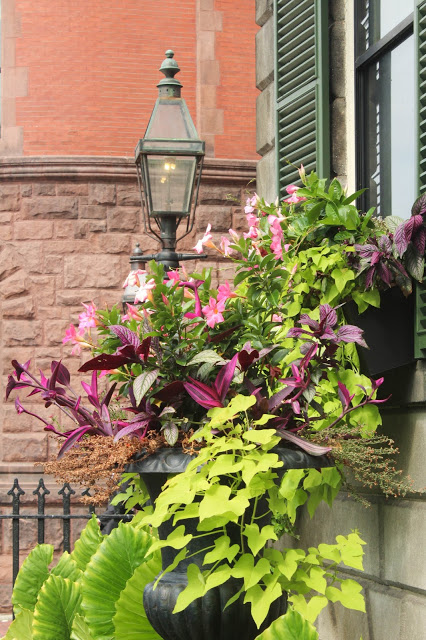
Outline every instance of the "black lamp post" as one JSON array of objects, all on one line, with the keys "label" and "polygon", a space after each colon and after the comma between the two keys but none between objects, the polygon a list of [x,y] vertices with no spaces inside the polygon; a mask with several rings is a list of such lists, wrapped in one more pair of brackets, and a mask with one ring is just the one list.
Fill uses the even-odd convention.
[{"label": "black lamp post", "polygon": [[[199,138],[185,101],[181,96],[181,83],[174,77],[180,70],[177,63],[173,58],[174,52],[169,49],[159,70],[166,76],[158,84],[159,94],[144,137],[139,142],[135,151],[135,159],[141,196],[145,233],[161,241],[161,252],[154,254],[141,256],[140,260],[144,262],[153,259],[164,265],[167,270],[179,267],[179,261],[208,257],[204,255],[176,253],[176,243],[192,231],[194,223],[195,213],[205,150],[205,144]],[[177,237],[177,229],[183,220],[181,236]],[[153,220],[158,228],[153,228]]]}]

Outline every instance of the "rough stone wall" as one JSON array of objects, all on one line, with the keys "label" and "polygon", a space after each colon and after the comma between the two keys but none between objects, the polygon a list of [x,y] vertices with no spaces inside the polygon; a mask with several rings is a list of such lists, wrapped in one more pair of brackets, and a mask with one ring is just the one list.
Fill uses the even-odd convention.
[{"label": "rough stone wall", "polygon": [[[11,513],[11,496],[7,494],[17,476],[25,493],[22,513],[35,513],[34,492],[41,473],[41,464],[55,454],[55,446],[50,442],[39,421],[27,415],[17,416],[13,400],[4,403],[4,391],[13,358],[23,363],[31,359],[33,368],[47,370],[52,359],[61,359],[74,375],[87,355],[71,356],[70,344],[62,345],[62,338],[69,323],[78,323],[78,315],[82,310],[81,302],[93,302],[100,307],[121,302],[123,281],[129,270],[129,257],[138,241],[145,252],[156,252],[159,246],[144,235],[134,161],[126,158],[60,158],[0,159],[0,364],[2,375],[2,398],[0,406],[0,513]],[[217,241],[230,227],[241,230],[241,203],[245,201],[247,189],[254,190],[255,161],[206,161],[200,190],[195,229],[177,248],[182,251],[191,249],[210,221]],[[11,521],[0,520],[0,613],[10,606],[11,574]],[[209,259],[184,263],[188,270],[212,266],[214,280],[231,275],[229,266],[221,263],[215,252],[210,251]],[[21,526],[22,559],[36,543],[36,522],[25,521]],[[58,545],[62,540],[61,523],[52,521],[46,529],[46,540]],[[57,505],[59,488],[51,481],[49,500]],[[74,388],[79,389],[82,374],[74,376]],[[74,526],[74,536],[80,527]],[[35,398],[33,408],[38,406]]]},{"label": "rough stone wall", "polygon": [[[423,640],[426,627],[426,613],[425,553],[423,541],[425,536],[426,506],[421,494],[413,494],[404,499],[385,500],[379,493],[370,492],[371,506],[368,510],[342,492],[336,499],[332,511],[325,505],[321,505],[313,520],[304,511],[299,525],[300,543],[283,537],[281,544],[286,547],[299,545],[306,547],[323,542],[332,543],[336,535],[349,533],[353,529],[358,529],[366,543],[365,572],[348,572],[345,577],[355,577],[365,588],[367,614],[346,610],[339,604],[328,607],[317,620],[320,640],[369,640]],[[383,431],[394,439],[400,449],[399,466],[413,478],[415,488],[424,488],[424,459],[426,427],[426,367],[421,360],[415,365],[398,370],[387,376],[387,385],[394,398],[383,411],[384,422]],[[347,76],[344,60],[352,37],[346,26],[347,8],[344,0],[330,0],[330,86],[331,164],[332,173],[345,183],[354,180],[351,170],[355,162],[351,155],[350,137],[354,135],[355,125],[352,118],[348,96],[352,78]],[[275,126],[273,74],[274,64],[272,46],[273,0],[257,0],[256,18],[261,28],[257,35],[256,85],[263,91],[257,99],[257,149],[262,157],[258,164],[257,186],[259,194],[271,200],[276,197],[274,133]]]}]

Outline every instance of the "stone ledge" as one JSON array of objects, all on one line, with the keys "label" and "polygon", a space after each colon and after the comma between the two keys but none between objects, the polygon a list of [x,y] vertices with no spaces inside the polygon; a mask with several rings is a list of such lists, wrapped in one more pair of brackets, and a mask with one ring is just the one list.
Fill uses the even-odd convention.
[{"label": "stone ledge", "polygon": [[[14,157],[0,158],[0,181],[44,179],[60,178],[72,180],[107,179],[136,180],[136,170],[134,159],[129,157],[59,156],[46,156],[44,157]],[[206,158],[203,165],[202,182],[238,182],[245,183],[255,178],[257,160],[219,159]]]}]

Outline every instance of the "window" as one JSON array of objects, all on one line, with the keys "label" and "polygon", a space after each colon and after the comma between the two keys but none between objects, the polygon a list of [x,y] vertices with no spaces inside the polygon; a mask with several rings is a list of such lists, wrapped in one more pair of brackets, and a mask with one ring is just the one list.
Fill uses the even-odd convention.
[{"label": "window", "polygon": [[418,193],[417,124],[418,103],[417,98],[416,43],[415,29],[416,0],[360,0],[354,4],[356,8],[355,23],[356,27],[355,40],[357,84],[357,172],[359,188],[368,187],[363,197],[362,208],[366,210],[375,205],[380,216],[395,215],[407,219],[411,212],[411,207]]}]

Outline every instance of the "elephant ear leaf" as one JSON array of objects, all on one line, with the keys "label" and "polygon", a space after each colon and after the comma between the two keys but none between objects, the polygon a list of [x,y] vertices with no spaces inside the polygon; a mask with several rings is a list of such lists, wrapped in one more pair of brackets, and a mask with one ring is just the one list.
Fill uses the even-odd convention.
[{"label": "elephant ear leaf", "polygon": [[30,553],[24,561],[16,579],[12,595],[12,605],[16,616],[21,610],[26,609],[30,611],[34,611],[35,604],[41,587],[49,575],[49,566],[53,557],[53,545],[42,544],[36,546]]},{"label": "elephant ear leaf", "polygon": [[102,535],[95,515],[93,515],[86,526],[81,533],[79,538],[75,543],[74,549],[70,556],[80,570],[84,571],[91,558],[98,548],[105,536]]},{"label": "elephant ear leaf", "polygon": [[81,598],[81,588],[79,584],[60,576],[50,575],[42,587],[34,610],[33,635],[33,640],[69,640],[75,614],[80,612]]},{"label": "elephant ear leaf", "polygon": [[160,558],[156,558],[140,565],[135,571],[133,575],[127,582],[116,604],[116,613],[113,619],[115,631],[115,637],[120,638],[127,638],[137,640],[161,640],[161,638],[154,630],[149,622],[144,609],[142,605],[144,588],[149,583],[153,581],[161,569]]},{"label": "elephant ear leaf", "polygon": [[32,611],[22,609],[15,619],[11,624],[3,640],[33,640],[32,628],[33,622],[33,615]]},{"label": "elephant ear leaf", "polygon": [[96,640],[90,633],[89,627],[85,621],[83,616],[76,614],[74,617],[70,640]]},{"label": "elephant ear leaf", "polygon": [[289,608],[285,615],[278,618],[264,631],[256,637],[256,640],[318,640],[319,636],[312,624],[308,621],[298,612]]},{"label": "elephant ear leaf", "polygon": [[58,575],[64,578],[68,578],[74,582],[79,580],[82,576],[82,572],[75,561],[71,557],[69,553],[65,551],[60,558],[57,564],[51,571],[51,575]]},{"label": "elephant ear leaf", "polygon": [[83,597],[82,608],[91,633],[96,638],[106,639],[114,637],[114,626],[112,620],[116,612],[115,605],[119,598],[121,592],[138,567],[148,559],[148,555],[152,542],[152,537],[147,533],[128,524],[120,523],[102,542],[88,564],[81,581]]}]

